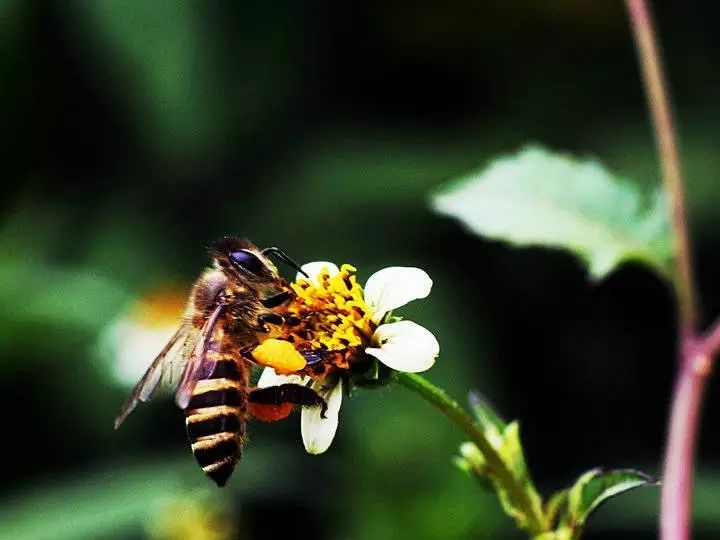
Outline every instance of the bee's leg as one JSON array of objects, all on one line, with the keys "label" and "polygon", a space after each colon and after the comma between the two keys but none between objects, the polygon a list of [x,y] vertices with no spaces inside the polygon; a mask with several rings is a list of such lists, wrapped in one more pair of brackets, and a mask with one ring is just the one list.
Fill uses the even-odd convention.
[{"label": "bee's leg", "polygon": [[311,388],[298,384],[284,384],[280,385],[254,389],[249,392],[249,404],[251,412],[254,416],[262,420],[276,420],[287,416],[294,405],[305,406],[321,406],[321,418],[326,418],[327,404],[324,399]]},{"label": "bee's leg", "polygon": [[266,333],[270,331],[265,324],[281,325],[285,322],[284,318],[278,314],[272,313],[263,313],[258,316],[257,320],[258,328],[261,331]]},{"label": "bee's leg", "polygon": [[301,355],[305,358],[307,365],[312,366],[321,363],[326,363],[331,362],[335,357],[344,355],[344,350],[310,350],[306,351],[301,351]]}]

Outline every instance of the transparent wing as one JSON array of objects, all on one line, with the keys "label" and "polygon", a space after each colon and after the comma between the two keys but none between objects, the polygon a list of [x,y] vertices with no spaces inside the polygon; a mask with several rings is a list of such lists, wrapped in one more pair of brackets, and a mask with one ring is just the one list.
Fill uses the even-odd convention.
[{"label": "transparent wing", "polygon": [[139,401],[148,401],[158,387],[161,380],[165,375],[172,379],[171,373],[182,368],[185,364],[183,357],[190,344],[194,346],[200,331],[189,322],[185,322],[178,329],[154,360],[143,376],[136,385],[121,409],[115,421],[114,426],[116,430],[134,409]]},{"label": "transparent wing", "polygon": [[202,326],[193,326],[187,333],[185,339],[179,341],[172,354],[168,354],[158,386],[170,392],[177,389],[180,383],[185,368],[192,357],[193,351],[202,332]]},{"label": "transparent wing", "polygon": [[195,387],[198,380],[210,377],[215,366],[215,362],[207,359],[207,351],[218,319],[223,310],[225,305],[220,302],[214,309],[211,315],[207,318],[196,339],[184,368],[182,377],[176,393],[176,404],[182,409],[187,408]]}]

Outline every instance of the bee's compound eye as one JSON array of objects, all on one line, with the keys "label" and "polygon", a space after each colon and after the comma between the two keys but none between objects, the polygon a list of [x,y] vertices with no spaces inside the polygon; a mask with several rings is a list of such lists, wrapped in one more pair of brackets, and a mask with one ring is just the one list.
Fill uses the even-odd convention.
[{"label": "bee's compound eye", "polygon": [[230,258],[236,265],[253,274],[260,275],[265,271],[265,267],[258,257],[252,253],[245,250],[241,250],[230,253]]}]

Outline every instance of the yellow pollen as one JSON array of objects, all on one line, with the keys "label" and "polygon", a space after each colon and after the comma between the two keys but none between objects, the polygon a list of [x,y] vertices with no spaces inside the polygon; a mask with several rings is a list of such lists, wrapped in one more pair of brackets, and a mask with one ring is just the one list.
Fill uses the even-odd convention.
[{"label": "yellow pollen", "polygon": [[302,370],[306,365],[306,360],[289,342],[277,339],[268,339],[251,351],[254,359],[260,364],[271,367],[279,374],[290,374]]},{"label": "yellow pollen", "polygon": [[296,295],[296,300],[289,308],[290,313],[298,318],[302,323],[299,328],[293,331],[294,341],[308,343],[311,349],[344,350],[365,345],[369,342],[375,327],[370,319],[372,314],[365,303],[362,288],[355,277],[356,268],[348,264],[344,264],[336,275],[330,276],[327,268],[321,271],[314,283],[302,277],[290,285]]}]

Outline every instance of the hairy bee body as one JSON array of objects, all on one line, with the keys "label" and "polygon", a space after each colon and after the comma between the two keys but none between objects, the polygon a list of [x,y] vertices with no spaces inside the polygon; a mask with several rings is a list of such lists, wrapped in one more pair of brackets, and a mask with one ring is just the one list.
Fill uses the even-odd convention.
[{"label": "hairy bee body", "polygon": [[193,454],[205,473],[221,487],[225,484],[240,460],[249,416],[268,421],[279,420],[288,415],[293,406],[321,406],[324,415],[326,403],[315,391],[302,385],[290,384],[260,388],[250,388],[251,352],[263,340],[273,337],[284,322],[282,315],[286,305],[294,299],[287,282],[281,278],[267,255],[274,254],[297,270],[302,269],[278,248],[259,249],[248,240],[226,237],[213,244],[213,267],[204,270],[193,285],[181,325],[138,382],[116,418],[115,427],[119,427],[139,402],[149,400],[166,373],[176,389],[176,403],[185,412],[186,428]]},{"label": "hairy bee body", "polygon": [[195,326],[199,326],[209,316],[220,294],[227,306],[215,325],[203,356],[203,372],[197,376],[188,404],[184,409],[186,428],[192,451],[202,470],[219,486],[223,487],[241,459],[249,414],[248,410],[250,363],[242,354],[243,350],[249,349],[258,343],[257,315],[263,308],[257,291],[236,280],[229,279],[224,271],[215,268],[205,270],[193,286],[186,311],[186,318],[195,320]]},{"label": "hairy bee body", "polygon": [[246,435],[249,375],[250,367],[247,362],[236,354],[237,348],[231,337],[225,337],[221,327],[211,339],[206,356],[211,369],[207,377],[198,380],[193,390],[191,398],[185,410],[187,432],[195,458],[205,473],[220,486],[224,485],[242,456],[242,449]]}]

